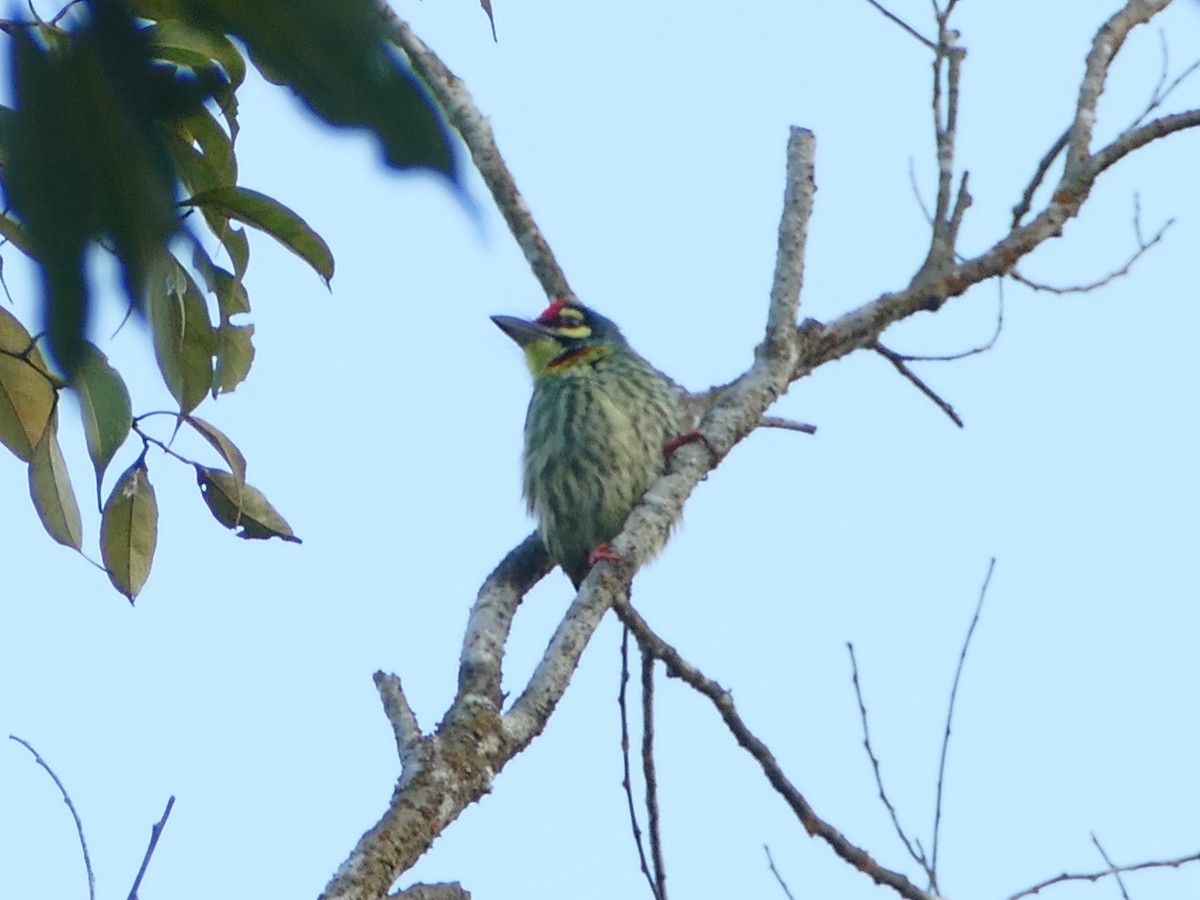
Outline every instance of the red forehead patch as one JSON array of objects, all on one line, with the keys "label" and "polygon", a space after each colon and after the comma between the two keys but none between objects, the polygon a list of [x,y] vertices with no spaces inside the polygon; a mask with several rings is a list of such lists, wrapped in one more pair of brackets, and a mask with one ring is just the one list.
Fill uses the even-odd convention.
[{"label": "red forehead patch", "polygon": [[562,310],[567,306],[566,302],[560,298],[556,298],[535,320],[540,324],[548,324],[554,321]]}]

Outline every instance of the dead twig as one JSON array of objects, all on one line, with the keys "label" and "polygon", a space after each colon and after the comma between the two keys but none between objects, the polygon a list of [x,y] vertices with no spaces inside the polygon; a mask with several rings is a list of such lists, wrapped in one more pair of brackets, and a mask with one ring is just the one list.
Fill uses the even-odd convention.
[{"label": "dead twig", "polygon": [[58,789],[73,818],[82,852],[88,883],[90,900],[95,900],[95,880],[81,820],[70,796],[62,782],[54,771],[29,742],[17,736],[10,734],[9,738],[27,749],[33,756],[36,764],[43,768],[51,778]]},{"label": "dead twig", "polygon": [[863,744],[869,757],[880,798],[888,812],[895,830],[911,856],[926,872],[930,879],[931,885],[935,880],[934,875],[924,854],[910,839],[900,823],[894,804],[890,801],[883,783],[880,764],[871,744],[868,722],[868,716],[861,689],[858,668],[853,643],[846,642],[852,666],[852,682],[859,709],[863,733]]},{"label": "dead twig", "polygon": [[950,695],[940,756],[937,781],[932,843],[930,863],[931,887],[936,888],[936,877],[940,831],[943,807],[943,798],[946,764],[957,693],[970,643],[979,620],[983,604],[996,562],[994,556],[990,561],[975,610],[961,649]]},{"label": "dead twig", "polygon": [[903,357],[877,341],[874,346],[875,350],[892,364],[902,376],[908,380],[939,407],[958,427],[962,428],[965,424],[950,404],[942,398],[908,367]]}]

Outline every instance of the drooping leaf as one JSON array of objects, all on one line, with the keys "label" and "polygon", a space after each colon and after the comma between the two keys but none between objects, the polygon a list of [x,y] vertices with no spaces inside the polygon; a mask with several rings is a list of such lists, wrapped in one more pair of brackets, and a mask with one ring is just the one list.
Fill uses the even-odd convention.
[{"label": "drooping leaf", "polygon": [[118,480],[103,509],[101,524],[101,555],[112,584],[132,602],[145,584],[151,569],[157,540],[158,511],[155,493],[143,459],[138,459]]},{"label": "drooping leaf", "polygon": [[119,373],[109,364],[106,356],[91,344],[87,344],[83,361],[71,384],[78,396],[87,449],[95,471],[98,499],[104,473],[115,455],[130,433],[132,422],[132,410],[129,392]]},{"label": "drooping leaf", "polygon": [[253,61],[269,79],[289,85],[314,112],[333,125],[369,128],[380,138],[386,162],[395,167],[427,166],[456,181],[457,173],[447,129],[440,114],[411,73],[384,41],[386,20],[374,0],[189,0],[188,9],[206,27],[235,35],[247,44]]},{"label": "drooping leaf", "polygon": [[226,321],[235,315],[249,312],[250,308],[248,296],[244,287],[236,277],[225,269],[215,264],[198,242],[194,248],[192,261],[193,267],[201,276],[208,291],[216,296],[221,320]]},{"label": "drooping leaf", "polygon": [[241,485],[239,503],[239,485],[235,476],[228,472],[196,466],[197,481],[205,501],[215,519],[229,529],[241,527],[238,536],[245,539],[266,539],[276,536],[288,542],[301,543],[287,522],[274,508],[260,491],[248,484]]},{"label": "drooping leaf", "polygon": [[[236,160],[230,138],[207,110],[202,107],[185,115],[173,118],[164,123],[164,138],[180,179],[189,192],[196,193],[218,186],[235,184],[236,180]],[[205,217],[210,229],[219,234],[223,220],[210,214]]]},{"label": "drooping leaf", "polygon": [[213,375],[214,332],[204,300],[191,276],[172,257],[164,262],[162,270],[152,279],[147,297],[148,311],[157,361],[165,382],[184,413],[190,412],[201,402],[211,387]]},{"label": "drooping leaf", "polygon": [[255,349],[252,342],[254,331],[254,325],[240,326],[224,322],[218,327],[216,361],[213,386],[214,394],[232,392],[248,375],[255,356]]},{"label": "drooping leaf", "polygon": [[334,260],[328,245],[299,215],[281,203],[262,193],[242,187],[226,186],[207,190],[181,202],[252,226],[270,235],[303,259],[328,283],[334,274]]},{"label": "drooping leaf", "polygon": [[51,417],[55,402],[55,390],[40,352],[33,344],[30,334],[12,314],[0,307],[0,442],[23,461],[29,462]]},{"label": "drooping leaf", "polygon": [[58,415],[54,415],[45,429],[29,463],[29,484],[32,501],[45,529],[54,540],[77,551],[82,547],[82,521],[79,506],[72,487],[68,471],[56,436]]},{"label": "drooping leaf", "polygon": [[239,495],[245,482],[247,464],[244,456],[240,450],[224,433],[208,422],[195,416],[186,416],[185,421],[195,429],[221,456],[229,466]]},{"label": "drooping leaf", "polygon": [[244,276],[248,267],[249,255],[249,242],[244,229],[234,227],[230,224],[219,237],[230,258],[234,268],[234,276],[240,283]]}]

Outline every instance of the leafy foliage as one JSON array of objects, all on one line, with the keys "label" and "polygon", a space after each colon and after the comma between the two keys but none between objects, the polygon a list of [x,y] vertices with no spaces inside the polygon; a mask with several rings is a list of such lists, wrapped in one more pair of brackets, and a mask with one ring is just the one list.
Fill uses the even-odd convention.
[{"label": "leafy foliage", "polygon": [[[247,78],[249,57],[270,81],[290,87],[322,119],[337,126],[366,128],[378,135],[386,162],[397,168],[432,168],[457,186],[456,166],[442,115],[386,40],[381,13],[372,0],[84,0],[68,4],[54,19],[2,23],[11,40],[14,108],[0,107],[0,183],[6,202],[0,216],[0,241],[33,259],[41,273],[44,332],[40,335],[0,308],[0,443],[29,466],[30,497],[51,538],[78,551],[83,547],[82,517],[58,441],[57,399],[64,387],[76,391],[99,506],[107,470],[133,434],[142,444],[136,462],[119,477],[101,510],[100,552],[111,581],[132,602],[148,577],[157,540],[157,505],[146,459],[151,445],[195,469],[203,498],[214,518],[246,538],[299,539],[262,494],[246,483],[246,459],[218,428],[190,414],[207,398],[232,391],[248,376],[254,360],[254,326],[239,319],[252,311],[244,283],[251,250],[244,225],[277,239],[329,283],[334,273],[334,255],[316,231],[288,205],[239,183],[236,142],[239,129],[237,92]],[[148,319],[159,373],[178,406],[174,431],[187,424],[218,454],[228,471],[194,463],[145,430],[124,379],[101,350],[86,340],[92,305],[85,260],[96,245],[116,257],[129,310]],[[191,247],[190,261],[179,255],[179,247]]]}]

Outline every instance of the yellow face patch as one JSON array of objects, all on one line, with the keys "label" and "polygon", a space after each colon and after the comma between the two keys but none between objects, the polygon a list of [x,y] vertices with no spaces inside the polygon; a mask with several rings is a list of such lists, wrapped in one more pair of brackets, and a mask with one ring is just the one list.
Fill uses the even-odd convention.
[{"label": "yellow face patch", "polygon": [[530,342],[523,347],[526,363],[532,375],[536,378],[543,374],[548,366],[564,349],[563,345],[551,337],[544,337]]}]

